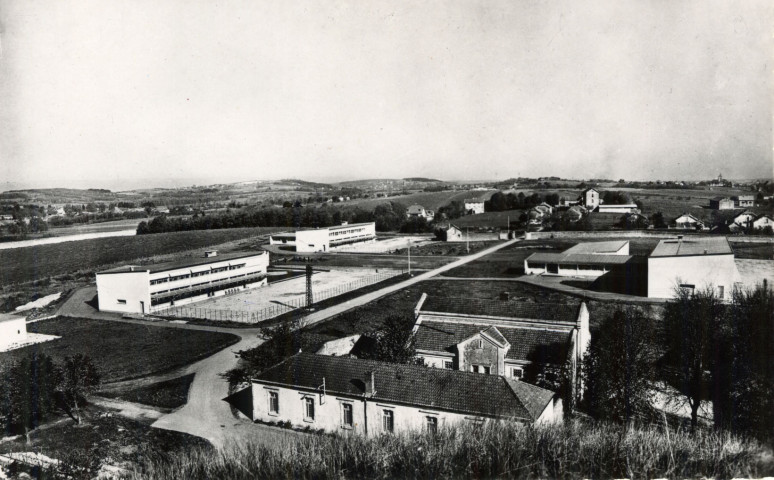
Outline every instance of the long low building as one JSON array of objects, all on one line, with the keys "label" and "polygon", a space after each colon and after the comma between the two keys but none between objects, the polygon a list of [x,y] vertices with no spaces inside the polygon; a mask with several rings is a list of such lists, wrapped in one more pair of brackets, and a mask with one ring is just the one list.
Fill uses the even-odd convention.
[{"label": "long low building", "polygon": [[265,252],[245,254],[241,253],[218,255],[216,251],[207,251],[202,257],[144,266],[125,266],[96,273],[99,310],[104,311],[145,314],[173,306],[186,304],[225,294],[229,292],[258,287],[266,284],[269,253]]},{"label": "long low building", "polygon": [[27,338],[26,321],[25,317],[18,316],[7,314],[0,314],[0,351],[3,351],[12,345],[24,342]]},{"label": "long low building", "polygon": [[732,249],[725,237],[708,238],[704,237],[695,237],[685,238],[678,236],[677,238],[661,240],[647,259],[647,271],[648,279],[647,296],[653,298],[670,298],[674,296],[677,289],[702,290],[710,287],[714,289],[718,297],[724,300],[731,300],[734,287],[741,284],[741,278],[736,266]]},{"label": "long low building", "polygon": [[305,253],[326,252],[335,247],[354,243],[372,241],[376,239],[374,222],[346,224],[336,226],[313,229],[306,229],[298,230],[294,233],[287,232],[276,234],[270,236],[270,245],[280,245],[295,246],[297,252]]},{"label": "long low building", "polygon": [[554,392],[504,377],[351,358],[300,353],[262,372],[251,381],[252,420],[266,422],[288,422],[295,427],[317,429],[330,433],[355,433],[367,436],[425,430],[431,431],[461,423],[497,419],[529,423],[562,421],[562,402]]},{"label": "long low building", "polygon": [[628,241],[604,241],[580,243],[560,253],[544,252],[535,253],[524,259],[524,270],[526,274],[538,274],[564,276],[598,277],[610,271],[615,267],[625,264],[631,260]]}]

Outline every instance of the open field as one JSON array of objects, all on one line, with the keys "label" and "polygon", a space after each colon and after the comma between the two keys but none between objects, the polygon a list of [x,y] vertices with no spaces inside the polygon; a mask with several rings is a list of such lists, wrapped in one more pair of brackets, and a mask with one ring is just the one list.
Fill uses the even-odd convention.
[{"label": "open field", "polygon": [[265,227],[166,233],[149,235],[96,239],[8,250],[0,250],[0,285],[28,282],[80,271],[91,273],[95,270],[126,262],[147,263],[152,257],[206,247],[260,235],[264,235],[281,229]]},{"label": "open field", "polygon": [[496,228],[507,229],[510,221],[511,226],[518,225],[520,216],[525,210],[505,210],[507,211],[490,212],[486,212],[482,214],[468,215],[455,219],[451,220],[451,223],[461,228],[470,227],[492,227]]},{"label": "open field", "polygon": [[[414,309],[422,294],[426,293],[430,296],[497,300],[502,292],[508,292],[511,299],[517,301],[554,304],[561,303],[579,304],[580,300],[575,297],[559,292],[517,282],[508,281],[478,280],[463,281],[443,279],[421,282],[365,305],[344,313],[304,330],[304,333],[312,334],[318,342],[322,342],[343,337],[357,333],[368,333],[380,329],[385,319],[392,314],[412,316]],[[611,314],[618,304],[613,302],[588,301],[591,327],[596,328],[606,316]],[[659,311],[654,307],[653,312]]]},{"label": "open field", "polygon": [[38,333],[61,336],[60,339],[0,354],[0,365],[28,356],[33,352],[41,352],[60,360],[66,356],[82,353],[91,357],[101,373],[105,383],[138,377],[187,365],[237,342],[239,337],[231,334],[109,321],[60,317],[28,324],[28,331]]},{"label": "open field", "polygon": [[414,204],[422,205],[425,209],[435,210],[450,203],[455,200],[462,201],[467,198],[481,198],[488,199],[496,190],[482,191],[470,191],[448,190],[439,192],[421,192],[404,195],[389,197],[362,199],[356,199],[340,204],[346,206],[355,206],[367,210],[372,210],[379,205],[388,203],[393,201],[407,207]]},{"label": "open field", "polygon": [[87,233],[102,232],[116,231],[134,228],[134,230],[141,221],[147,221],[151,219],[124,219],[122,220],[110,221],[77,225],[62,227],[50,228],[47,233],[59,236],[66,235],[71,235]]}]

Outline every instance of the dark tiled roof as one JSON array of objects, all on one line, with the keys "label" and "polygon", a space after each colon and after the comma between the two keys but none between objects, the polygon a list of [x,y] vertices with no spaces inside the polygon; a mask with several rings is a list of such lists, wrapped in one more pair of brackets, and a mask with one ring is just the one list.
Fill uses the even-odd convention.
[{"label": "dark tiled roof", "polygon": [[505,338],[495,326],[491,326],[482,331],[497,343],[502,346],[504,346],[509,343]]},{"label": "dark tiled roof", "polygon": [[179,260],[155,264],[135,266],[128,265],[100,272],[97,274],[116,273],[127,273],[133,271],[138,272],[149,271],[152,273],[198,266],[215,263],[222,262],[262,255],[265,252],[252,252],[250,253],[240,252],[238,253],[231,253],[219,254],[213,257],[204,257],[203,254],[199,257],[184,258]]},{"label": "dark tiled roof", "polygon": [[514,300],[492,300],[488,299],[428,296],[420,309],[424,312],[450,313],[472,315],[553,321],[576,322],[578,317],[579,305],[536,303],[532,303]]},{"label": "dark tiled roof", "polygon": [[481,416],[508,416],[534,421],[553,397],[553,392],[528,384],[514,386],[505,377],[442,369],[404,365],[345,357],[336,357],[299,353],[255,376],[255,381],[316,390],[325,381],[327,395],[364,396],[365,384],[373,371],[376,394],[371,399],[375,401],[382,401]]},{"label": "dark tiled roof", "polygon": [[[563,364],[566,358],[570,335],[569,331],[564,332],[542,329],[528,328],[515,326],[509,327],[498,325],[498,330],[511,346],[505,359],[530,361],[538,363]],[[484,325],[429,321],[424,320],[418,325],[415,336],[415,345],[418,350],[445,352],[451,352],[458,343],[488,328]]]}]

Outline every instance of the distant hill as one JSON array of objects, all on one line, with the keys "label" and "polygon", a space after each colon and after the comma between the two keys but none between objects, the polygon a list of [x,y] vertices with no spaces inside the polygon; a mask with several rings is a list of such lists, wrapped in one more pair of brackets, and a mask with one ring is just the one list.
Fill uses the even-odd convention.
[{"label": "distant hill", "polygon": [[422,177],[409,177],[407,178],[402,179],[406,181],[417,182],[425,182],[429,183],[433,182],[436,183],[440,183],[444,181],[440,180]]}]

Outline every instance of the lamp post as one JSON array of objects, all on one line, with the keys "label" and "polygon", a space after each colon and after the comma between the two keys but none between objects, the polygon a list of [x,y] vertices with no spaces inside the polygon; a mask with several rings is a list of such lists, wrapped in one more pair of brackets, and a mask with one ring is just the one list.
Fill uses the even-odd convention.
[{"label": "lamp post", "polygon": [[408,275],[411,276],[411,270],[410,247],[410,239],[407,240],[407,244],[408,264]]}]

